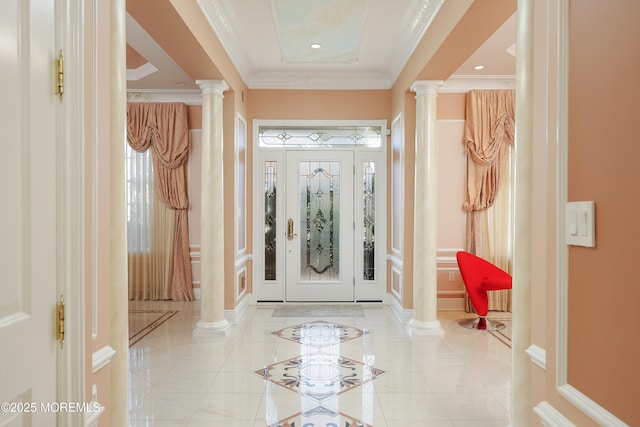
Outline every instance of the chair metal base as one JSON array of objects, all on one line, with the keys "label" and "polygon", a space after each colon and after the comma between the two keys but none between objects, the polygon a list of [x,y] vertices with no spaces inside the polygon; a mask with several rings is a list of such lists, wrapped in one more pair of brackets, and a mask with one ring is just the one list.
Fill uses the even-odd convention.
[{"label": "chair metal base", "polygon": [[464,319],[459,321],[459,325],[468,329],[484,330],[491,331],[496,331],[504,329],[506,326],[504,323],[492,320],[485,317],[478,317],[476,318]]}]

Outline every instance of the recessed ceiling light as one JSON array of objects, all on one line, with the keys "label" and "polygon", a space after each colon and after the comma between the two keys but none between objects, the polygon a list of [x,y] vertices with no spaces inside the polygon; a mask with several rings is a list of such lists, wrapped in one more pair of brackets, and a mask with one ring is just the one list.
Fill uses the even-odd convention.
[{"label": "recessed ceiling light", "polygon": [[183,82],[176,82],[176,85],[179,86],[185,86],[185,83]]},{"label": "recessed ceiling light", "polygon": [[482,65],[478,65],[473,68],[476,70],[480,70],[484,69],[484,66]]},{"label": "recessed ceiling light", "polygon": [[313,43],[309,46],[313,49],[320,49],[322,47],[321,44],[317,43]]}]

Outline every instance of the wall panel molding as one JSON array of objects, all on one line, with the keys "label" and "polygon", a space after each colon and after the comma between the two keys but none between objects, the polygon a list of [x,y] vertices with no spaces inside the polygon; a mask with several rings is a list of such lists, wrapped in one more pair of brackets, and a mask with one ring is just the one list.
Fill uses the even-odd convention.
[{"label": "wall panel molding", "polygon": [[[558,393],[586,415],[599,424],[614,427],[623,427],[628,425],[577,389],[568,383],[569,360],[568,356],[569,314],[569,263],[568,246],[566,241],[565,206],[568,199],[569,138],[568,134],[569,122],[569,39],[570,19],[569,0],[558,0],[558,50],[557,54],[558,68],[558,94],[557,98],[558,118],[557,129],[558,141],[557,156],[558,160],[557,201],[556,219],[557,229],[557,304],[556,338],[557,342],[557,376],[556,380]],[[550,424],[561,426],[574,424]]]},{"label": "wall panel molding", "polygon": [[531,345],[525,352],[531,357],[531,361],[546,371],[546,350],[536,345]]},{"label": "wall panel molding", "polygon": [[577,427],[565,417],[559,411],[546,401],[543,401],[533,408],[533,410],[538,416],[540,420],[545,427]]},{"label": "wall panel molding", "polygon": [[106,345],[92,354],[92,373],[94,374],[108,364],[109,364],[112,358],[116,352],[113,348],[108,345]]}]

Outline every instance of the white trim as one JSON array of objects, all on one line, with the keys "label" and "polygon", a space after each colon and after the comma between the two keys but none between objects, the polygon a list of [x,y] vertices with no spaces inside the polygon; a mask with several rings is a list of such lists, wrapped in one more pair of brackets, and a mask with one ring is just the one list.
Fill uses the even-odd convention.
[{"label": "white trim", "polygon": [[99,46],[98,36],[101,22],[98,15],[99,5],[99,0],[93,0],[92,5],[93,13],[91,17],[92,23],[90,27],[94,29],[91,39],[92,46],[90,50],[92,71],[88,77],[91,81],[92,104],[91,109],[91,141],[87,144],[91,166],[89,185],[91,186],[91,209],[90,214],[92,219],[90,229],[91,258],[89,267],[91,271],[92,305],[91,336],[92,341],[98,340],[99,316],[98,286],[99,282],[98,269],[100,254],[100,247],[98,243],[99,205],[98,197],[99,193],[99,162],[98,149],[100,145],[98,127],[100,109],[98,105],[99,84],[98,79],[99,62],[98,58]]},{"label": "white trim", "polygon": [[243,298],[241,299],[233,310],[224,310],[224,316],[227,321],[232,324],[236,324],[241,318],[244,313],[249,306],[252,299],[251,294],[245,293]]},{"label": "white trim", "polygon": [[532,344],[526,349],[526,353],[531,357],[531,361],[546,371],[546,350],[536,345]]},{"label": "white trim", "polygon": [[559,387],[558,390],[559,394],[569,401],[581,411],[601,426],[614,427],[628,427],[628,425],[616,417],[614,415],[569,384],[566,384]]},{"label": "white trim", "polygon": [[386,256],[387,260],[391,262],[393,265],[398,267],[401,268],[403,267],[403,260],[399,258],[392,254],[387,254]]},{"label": "white trim", "polygon": [[164,90],[136,89],[127,90],[127,102],[182,102],[188,105],[202,105],[202,91],[198,89],[178,90],[172,90],[168,89]]},{"label": "white trim", "polygon": [[451,77],[445,81],[438,91],[438,93],[465,93],[475,89],[515,89],[515,75],[474,76],[470,75],[458,75]]},{"label": "white trim", "polygon": [[251,254],[245,254],[245,255],[235,260],[234,267],[236,269],[241,267],[245,265],[247,262],[252,260],[253,259],[253,255]]},{"label": "white trim", "polygon": [[405,155],[404,115],[401,111],[393,120],[391,126],[391,138],[390,157],[388,160],[390,167],[390,175],[388,180],[390,192],[388,199],[391,204],[389,223],[390,233],[391,256],[399,259],[403,259],[404,229],[404,218],[399,219],[400,223],[398,241],[399,247],[394,247],[394,200],[394,169],[393,158],[394,142],[397,141],[400,154],[399,162],[400,176],[398,202],[401,213],[405,200],[405,177],[404,173],[405,169],[404,165]]},{"label": "white trim", "polygon": [[577,427],[563,415],[559,411],[546,401],[543,401],[533,408],[533,410],[538,416],[545,427]]},{"label": "white trim", "polygon": [[[201,300],[201,288],[199,287],[197,288],[193,288],[194,298],[196,300]],[[200,281],[197,281],[198,286],[200,283]],[[195,281],[194,284],[196,283]]]},{"label": "white trim", "polygon": [[105,410],[107,408],[103,405],[99,404],[99,402],[95,401],[95,403],[98,403],[100,409],[97,411],[85,412],[84,415],[84,426],[87,427],[97,427],[99,418]]},{"label": "white trim", "polygon": [[126,69],[126,77],[127,81],[136,81],[146,77],[158,71],[158,68],[149,62],[148,62],[134,69]]},{"label": "white trim", "polygon": [[[244,117],[238,112],[236,112],[234,139],[234,221],[235,233],[234,244],[236,257],[243,256],[247,251],[247,237],[249,233],[247,209],[248,191],[247,172],[249,167],[248,160],[248,124]],[[238,196],[239,183],[240,147],[239,145],[242,140],[244,143],[244,180],[244,200],[237,200]],[[243,227],[244,242],[239,241],[240,231]],[[244,225],[239,222],[241,212],[244,212]],[[243,126],[243,132],[241,132],[241,123]]]},{"label": "white trim", "polygon": [[292,89],[309,90],[313,89],[332,90],[370,90],[389,89],[392,85],[392,81],[388,76],[381,73],[346,73],[340,74],[312,73],[296,72],[298,73],[280,72],[264,72],[259,75],[255,75],[247,80],[247,86],[251,89]]},{"label": "white trim", "polygon": [[404,309],[398,300],[392,296],[389,299],[389,306],[400,322],[405,323],[409,322],[413,317],[413,309]]},{"label": "white trim", "polygon": [[[234,290],[235,288],[234,296],[235,301],[241,301],[246,294],[248,289],[248,276],[246,267],[243,267],[235,272]],[[239,288],[240,284],[240,277],[244,274],[245,280],[245,289],[241,292]]]},{"label": "white trim", "polygon": [[[56,216],[57,242],[57,295],[65,294],[65,348],[57,350],[57,400],[63,402],[85,402],[86,361],[85,356],[85,272],[84,268],[86,219],[85,214],[85,84],[87,77],[85,71],[85,46],[84,5],[70,0],[58,0],[56,4],[56,48],[64,50],[65,62],[65,96],[56,114],[56,168],[59,172],[56,182],[57,200]],[[81,423],[81,413],[58,413],[57,420],[58,425],[75,425]],[[90,35],[94,41],[99,30],[96,26]],[[99,70],[93,69],[91,78]],[[96,0],[92,7],[97,7]]]},{"label": "white trim", "polygon": [[[403,267],[398,268],[396,265],[391,265],[391,293],[398,301],[402,301],[403,287]],[[394,278],[394,274],[397,274],[399,284],[399,288],[396,292],[393,285]],[[393,302],[393,297],[392,300]]]},{"label": "white trim", "polygon": [[106,345],[92,354],[92,373],[94,374],[108,364],[109,364],[112,358],[116,353],[114,349],[108,345]]}]

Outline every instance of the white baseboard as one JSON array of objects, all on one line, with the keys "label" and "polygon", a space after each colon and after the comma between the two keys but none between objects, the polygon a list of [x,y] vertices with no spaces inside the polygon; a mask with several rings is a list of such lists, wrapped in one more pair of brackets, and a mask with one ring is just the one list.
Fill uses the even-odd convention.
[{"label": "white baseboard", "polygon": [[248,307],[250,302],[251,298],[250,294],[244,296],[244,297],[233,310],[225,310],[225,318],[229,323],[234,324],[238,322]]},{"label": "white baseboard", "polygon": [[389,300],[389,305],[392,311],[396,316],[402,323],[406,323],[413,318],[413,309],[404,309],[396,298],[391,297]]},{"label": "white baseboard", "polygon": [[196,300],[200,300],[201,298],[201,289],[199,288],[193,288],[194,298]]}]

